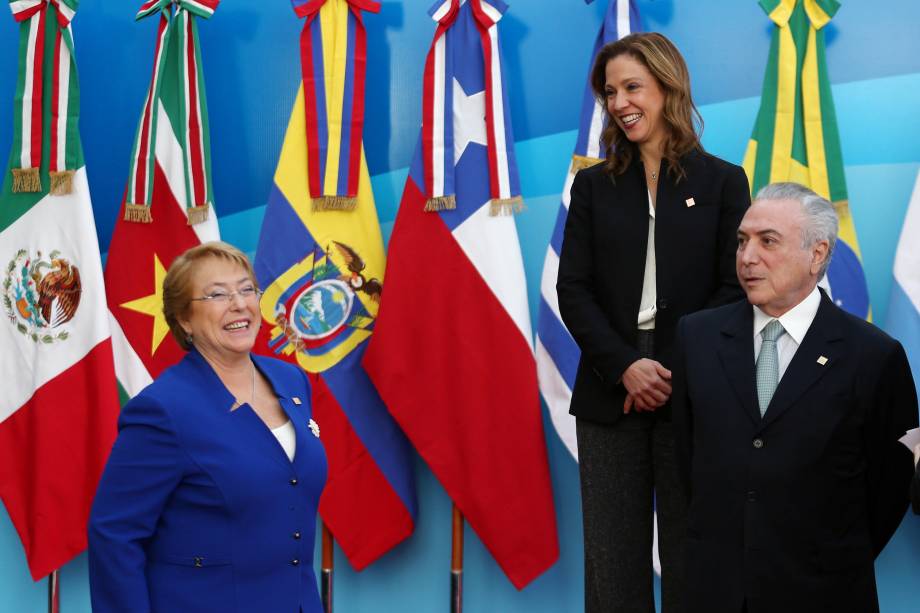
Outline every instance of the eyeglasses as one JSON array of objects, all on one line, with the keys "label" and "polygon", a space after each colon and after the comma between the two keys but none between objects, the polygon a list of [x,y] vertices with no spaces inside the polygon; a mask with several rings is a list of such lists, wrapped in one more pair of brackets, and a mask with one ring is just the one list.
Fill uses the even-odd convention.
[{"label": "eyeglasses", "polygon": [[221,289],[217,289],[206,295],[201,297],[190,299],[193,301],[199,301],[223,304],[229,303],[234,296],[238,295],[245,301],[261,296],[263,292],[255,287],[248,286],[238,290],[231,292]]}]

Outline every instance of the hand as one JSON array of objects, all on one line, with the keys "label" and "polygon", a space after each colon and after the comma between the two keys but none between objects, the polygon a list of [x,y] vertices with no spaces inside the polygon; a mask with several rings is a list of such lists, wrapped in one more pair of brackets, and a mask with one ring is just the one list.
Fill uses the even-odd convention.
[{"label": "hand", "polygon": [[628,392],[624,405],[624,413],[629,413],[633,407],[638,411],[652,411],[663,405],[671,395],[671,371],[662,366],[658,361],[642,358],[629,366],[622,376],[622,381]]}]

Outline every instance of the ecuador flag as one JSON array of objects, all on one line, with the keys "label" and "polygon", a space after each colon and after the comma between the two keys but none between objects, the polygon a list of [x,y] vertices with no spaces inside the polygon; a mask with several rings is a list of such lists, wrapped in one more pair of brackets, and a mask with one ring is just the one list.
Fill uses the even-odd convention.
[{"label": "ecuador flag", "polygon": [[[381,291],[384,285],[384,249],[360,134],[357,107],[363,106],[363,72],[355,68],[366,61],[360,13],[343,0],[315,3],[294,1],[295,12],[306,19],[302,40],[304,81],[292,110],[263,223],[255,263],[257,278],[265,291],[261,303],[263,322],[256,350],[297,363],[311,375],[313,409],[329,461],[329,478],[318,509],[352,565],[359,571],[411,534],[415,523],[416,507],[411,449],[360,363],[375,325]],[[352,158],[358,172],[351,175]]]}]

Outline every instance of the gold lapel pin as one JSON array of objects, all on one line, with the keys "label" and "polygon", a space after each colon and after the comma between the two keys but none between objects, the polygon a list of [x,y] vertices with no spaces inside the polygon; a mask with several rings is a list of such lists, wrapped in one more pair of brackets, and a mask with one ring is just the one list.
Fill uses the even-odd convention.
[{"label": "gold lapel pin", "polygon": [[823,366],[827,364],[828,360],[828,358],[822,355],[823,356],[818,357],[817,362],[818,364]]},{"label": "gold lapel pin", "polygon": [[302,403],[301,399],[298,397],[293,397],[292,399],[294,403],[294,404],[299,405],[303,404]]},{"label": "gold lapel pin", "polygon": [[695,199],[691,197],[691,198],[686,199],[686,205],[687,207],[691,207],[695,205]]}]

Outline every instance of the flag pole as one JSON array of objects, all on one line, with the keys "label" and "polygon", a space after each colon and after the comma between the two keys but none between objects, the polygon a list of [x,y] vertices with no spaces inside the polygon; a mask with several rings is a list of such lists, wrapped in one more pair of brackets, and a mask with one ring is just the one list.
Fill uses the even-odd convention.
[{"label": "flag pole", "polygon": [[334,563],[334,538],[325,522],[322,522],[322,546],[321,579],[321,592],[322,604],[324,613],[333,613],[333,585]]},{"label": "flag pole", "polygon": [[55,570],[48,576],[48,613],[60,613],[59,577],[59,570]]},{"label": "flag pole", "polygon": [[463,564],[463,546],[464,524],[463,516],[456,504],[453,504],[452,533],[452,539],[450,607],[451,613],[462,613],[462,586]]}]

